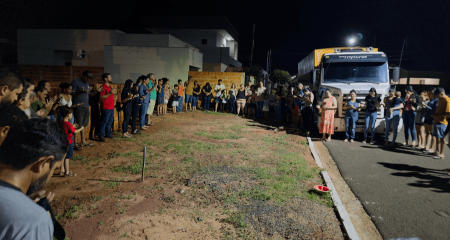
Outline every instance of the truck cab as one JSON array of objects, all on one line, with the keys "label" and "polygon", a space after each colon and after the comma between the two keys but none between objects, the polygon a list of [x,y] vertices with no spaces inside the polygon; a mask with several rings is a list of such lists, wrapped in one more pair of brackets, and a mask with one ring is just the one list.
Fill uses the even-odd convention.
[{"label": "truck cab", "polygon": [[[333,49],[321,49],[313,51],[314,57],[314,63],[312,63],[312,55],[305,58],[303,64],[309,63],[310,72],[309,72],[312,89],[315,95],[317,109],[319,114],[322,100],[325,96],[325,89],[332,89],[332,95],[337,99],[337,109],[334,121],[334,132],[345,132],[345,111],[343,107],[349,96],[350,91],[354,89],[357,94],[357,99],[363,104],[365,104],[365,98],[369,93],[369,89],[375,88],[378,96],[382,101],[387,96],[391,86],[389,72],[388,59],[385,53],[376,51],[378,49],[368,48],[335,48]],[[375,125],[376,133],[384,133],[385,127],[385,112],[383,106],[377,110],[377,119]],[[355,131],[360,132],[364,131],[364,121],[365,107],[360,112]],[[398,82],[399,69],[392,69],[394,74],[393,82]],[[398,130],[402,128],[402,123],[400,123]],[[314,64],[314,69],[310,68]],[[318,126],[320,121],[316,121]]]}]

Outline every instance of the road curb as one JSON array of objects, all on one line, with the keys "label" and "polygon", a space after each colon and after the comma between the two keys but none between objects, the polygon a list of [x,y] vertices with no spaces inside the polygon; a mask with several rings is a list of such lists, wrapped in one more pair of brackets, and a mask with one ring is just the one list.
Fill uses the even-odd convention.
[{"label": "road curb", "polygon": [[[332,199],[337,210],[341,221],[343,225],[347,235],[351,240],[360,240],[360,239],[354,227],[346,210],[339,197],[337,192],[327,171],[320,171],[323,177],[327,187],[331,189],[331,193]],[[310,137],[307,137],[310,149],[315,160],[318,166],[323,169],[324,168],[317,153],[316,152],[312,141]]]}]

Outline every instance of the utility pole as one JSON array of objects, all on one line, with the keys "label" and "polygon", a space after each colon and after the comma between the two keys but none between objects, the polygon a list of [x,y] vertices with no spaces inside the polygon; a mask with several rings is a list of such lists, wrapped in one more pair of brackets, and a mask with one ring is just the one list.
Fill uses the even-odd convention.
[{"label": "utility pole", "polygon": [[252,43],[251,58],[250,66],[252,67],[253,65],[253,56],[254,42],[254,37],[255,29],[256,25],[254,23],[253,28],[253,32]]}]

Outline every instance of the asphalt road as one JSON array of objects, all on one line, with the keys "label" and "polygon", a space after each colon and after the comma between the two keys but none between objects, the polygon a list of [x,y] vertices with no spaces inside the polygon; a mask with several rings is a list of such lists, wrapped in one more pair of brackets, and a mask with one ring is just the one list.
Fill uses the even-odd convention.
[{"label": "asphalt road", "polygon": [[[324,142],[345,180],[356,196],[360,201],[380,232],[384,239],[417,237],[421,239],[434,239],[439,240],[450,239],[450,177],[444,169],[450,168],[450,151],[447,146],[445,151],[446,159],[437,160],[409,147],[384,148],[380,145],[361,144],[361,137],[354,143],[343,143],[344,135],[338,134],[332,137],[334,141]],[[404,138],[403,128],[396,141],[403,143]],[[378,144],[382,144],[383,140],[379,134]]]}]

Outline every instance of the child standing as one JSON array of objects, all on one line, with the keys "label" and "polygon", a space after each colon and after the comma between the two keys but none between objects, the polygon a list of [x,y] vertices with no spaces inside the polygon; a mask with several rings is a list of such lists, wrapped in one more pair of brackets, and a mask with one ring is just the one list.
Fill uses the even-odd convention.
[{"label": "child standing", "polygon": [[226,90],[224,90],[226,89],[222,90],[222,93],[220,99],[221,99],[222,107],[222,113],[226,112],[225,111],[225,107],[229,96],[228,95]]},{"label": "child standing", "polygon": [[164,89],[165,91],[163,84],[162,86],[162,81],[160,78],[158,81],[157,91],[158,101],[157,113],[158,111],[158,116],[162,116],[163,115],[164,99]]},{"label": "child standing", "polygon": [[[78,129],[75,129],[74,127],[70,122],[73,116],[73,109],[67,107],[63,107],[60,112],[63,119],[60,123],[67,137],[68,141],[70,145],[67,153],[65,159],[64,159],[60,169],[60,176],[68,176],[72,177],[77,175],[70,171],[69,170],[69,161],[73,156],[74,142],[73,135],[74,133],[78,133],[84,129],[84,126]],[[77,123],[76,125],[75,123],[75,127],[78,127]]]},{"label": "child standing", "polygon": [[270,100],[268,97],[268,96],[267,92],[264,97],[263,109],[262,110],[264,113],[264,118],[267,119],[268,117],[269,108]]},{"label": "child standing", "polygon": [[164,85],[164,100],[163,115],[164,115],[168,114],[167,109],[168,102],[170,98],[171,87],[170,87],[169,83],[169,79],[166,79],[166,81]]},{"label": "child standing", "polygon": [[172,94],[173,98],[172,105],[173,114],[176,114],[176,107],[178,106],[179,102],[178,92],[179,88],[177,84],[175,84],[174,87],[173,91],[172,89]]}]

